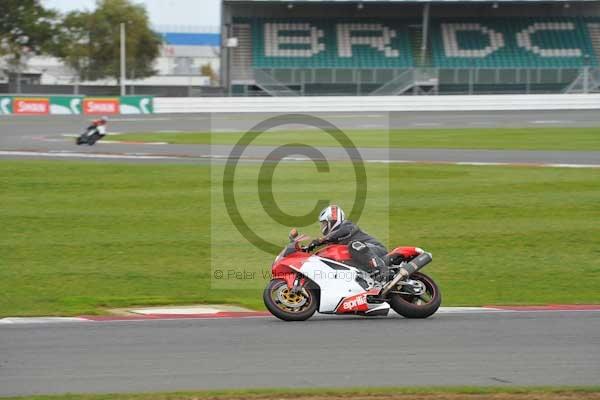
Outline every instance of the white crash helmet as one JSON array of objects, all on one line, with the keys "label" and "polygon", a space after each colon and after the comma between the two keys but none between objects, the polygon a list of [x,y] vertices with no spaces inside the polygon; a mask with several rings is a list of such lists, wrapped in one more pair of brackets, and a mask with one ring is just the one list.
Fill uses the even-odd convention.
[{"label": "white crash helmet", "polygon": [[336,230],[341,224],[345,219],[345,215],[343,210],[339,206],[335,205],[330,205],[321,211],[319,215],[319,220],[321,227],[321,232],[326,235]]}]

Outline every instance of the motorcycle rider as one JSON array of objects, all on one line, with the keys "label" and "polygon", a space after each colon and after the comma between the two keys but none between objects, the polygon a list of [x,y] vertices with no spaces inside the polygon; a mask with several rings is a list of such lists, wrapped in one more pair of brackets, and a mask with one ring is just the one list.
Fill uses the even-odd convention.
[{"label": "motorcycle rider", "polygon": [[107,132],[106,131],[108,119],[108,117],[104,116],[102,116],[102,117],[96,120],[92,121],[92,124],[86,129],[88,130],[93,129],[97,131],[99,136],[99,140],[105,137]]},{"label": "motorcycle rider", "polygon": [[322,210],[319,216],[320,227],[324,237],[313,240],[308,247],[309,252],[313,250],[317,247],[328,243],[332,243],[348,245],[349,250],[353,261],[362,269],[372,273],[373,278],[380,283],[385,283],[388,278],[388,267],[382,258],[388,253],[384,245],[360,229],[357,225],[350,221],[345,219],[345,213],[338,205],[331,205]]}]

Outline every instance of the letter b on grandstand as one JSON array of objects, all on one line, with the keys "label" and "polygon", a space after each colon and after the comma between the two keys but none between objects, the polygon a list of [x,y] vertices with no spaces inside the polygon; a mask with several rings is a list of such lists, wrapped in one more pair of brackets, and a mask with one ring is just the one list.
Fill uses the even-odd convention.
[{"label": "letter b on grandstand", "polygon": [[367,95],[511,93],[543,93],[586,92],[600,90],[600,2],[586,1],[515,2],[511,1],[404,1],[400,0],[374,1],[233,1],[223,0],[223,31],[227,39],[236,38],[223,53],[223,75],[232,95],[256,95],[279,96],[302,95]]}]

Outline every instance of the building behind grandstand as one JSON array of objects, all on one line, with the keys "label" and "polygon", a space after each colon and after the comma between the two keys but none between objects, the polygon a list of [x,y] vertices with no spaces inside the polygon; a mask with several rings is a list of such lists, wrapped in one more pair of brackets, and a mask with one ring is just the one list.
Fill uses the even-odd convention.
[{"label": "building behind grandstand", "polygon": [[[153,29],[163,37],[163,44],[160,54],[155,63],[154,67],[157,72],[157,76],[136,80],[128,80],[128,85],[145,86],[205,86],[217,84],[218,72],[220,68],[220,30],[218,26],[212,27],[184,26],[157,26]],[[79,80],[75,72],[57,58],[45,56],[35,56],[26,60],[26,65],[19,75],[22,86],[33,85],[43,85],[47,86],[62,85],[86,85],[105,86],[116,85],[116,81],[112,79],[88,82]],[[0,83],[8,84],[10,74],[7,67],[2,65],[0,60]],[[13,84],[11,88],[6,91],[14,92],[17,85]],[[204,73],[209,70],[215,71],[215,76]],[[16,80],[16,76],[12,76],[11,82]]]},{"label": "building behind grandstand", "polygon": [[289,0],[223,0],[222,24],[223,30],[222,75],[229,92],[234,95],[384,95],[458,93],[531,93],[596,91],[600,89],[600,1],[422,0],[349,1]]}]

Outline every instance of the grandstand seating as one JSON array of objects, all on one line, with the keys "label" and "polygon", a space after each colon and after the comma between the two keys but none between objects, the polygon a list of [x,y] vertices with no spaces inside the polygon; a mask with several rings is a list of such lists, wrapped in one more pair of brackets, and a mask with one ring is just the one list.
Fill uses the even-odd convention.
[{"label": "grandstand seating", "polygon": [[553,19],[499,19],[480,21],[443,21],[433,25],[432,46],[435,66],[447,68],[467,68],[472,67],[495,68],[569,68],[583,66],[588,58],[591,65],[595,65],[596,61],[590,39],[582,22],[575,18]]},{"label": "grandstand seating", "polygon": [[405,68],[420,65],[423,61],[434,67],[445,68],[576,68],[584,65],[597,66],[598,62],[592,32],[597,25],[583,18],[524,18],[440,20],[432,20],[429,45],[431,50],[424,61],[412,56],[416,45],[412,41],[421,40],[409,31],[419,21],[399,20],[298,19],[292,20],[256,18],[237,22],[249,23],[252,28],[252,67],[257,68],[347,68],[366,69]]},{"label": "grandstand seating", "polygon": [[407,67],[413,65],[407,26],[370,21],[334,21],[330,20],[296,21],[270,20],[253,20],[253,66],[259,68],[390,68]]}]

